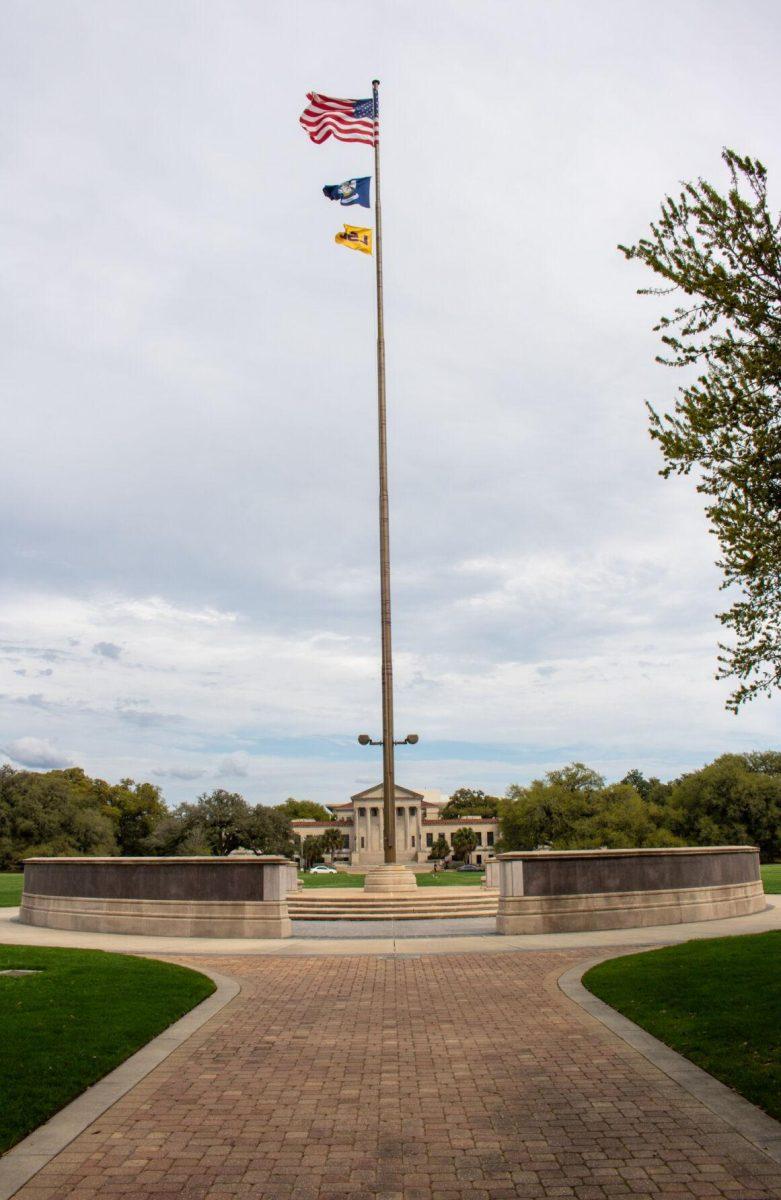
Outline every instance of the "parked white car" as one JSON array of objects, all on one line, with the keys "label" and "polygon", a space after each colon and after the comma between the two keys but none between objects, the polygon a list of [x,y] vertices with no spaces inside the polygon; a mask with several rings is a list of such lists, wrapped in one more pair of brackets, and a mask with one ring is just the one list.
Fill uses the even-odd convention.
[{"label": "parked white car", "polygon": [[310,869],[310,873],[325,874],[337,873],[336,868],[330,865],[319,863],[321,864],[316,864]]}]

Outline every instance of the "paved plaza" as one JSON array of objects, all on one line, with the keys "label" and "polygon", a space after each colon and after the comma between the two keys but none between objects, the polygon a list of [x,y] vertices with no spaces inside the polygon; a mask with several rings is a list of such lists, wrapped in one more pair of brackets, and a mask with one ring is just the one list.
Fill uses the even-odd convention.
[{"label": "paved plaza", "polygon": [[518,953],[219,956],[186,960],[237,980],[242,991],[16,1193],[23,1200],[168,1197],[339,1200],[344,1197],[381,1197],[385,1200],[453,1200],[548,1197],[594,1200],[625,1196],[668,1200],[723,1196],[743,1200],[781,1197],[781,1168],[634,1049],[568,999],[556,984],[563,971],[593,956],[593,949]]}]

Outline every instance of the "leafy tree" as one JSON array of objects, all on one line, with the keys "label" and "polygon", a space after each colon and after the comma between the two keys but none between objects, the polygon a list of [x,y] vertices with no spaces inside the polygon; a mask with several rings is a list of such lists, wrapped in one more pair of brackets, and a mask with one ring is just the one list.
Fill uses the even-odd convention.
[{"label": "leafy tree", "polygon": [[781,752],[771,751],[745,753],[742,757],[748,769],[764,774],[776,776],[781,775]]},{"label": "leafy tree", "polygon": [[549,771],[542,780],[535,780],[527,787],[511,784],[500,807],[500,846],[502,850],[531,849],[544,844],[559,846],[567,845],[575,824],[592,815],[597,805],[596,799],[604,786],[604,778],[584,764],[576,762],[556,770]]},{"label": "leafy tree", "polygon": [[111,814],[116,823],[116,838],[122,855],[137,855],[145,853],[147,840],[155,828],[167,815],[168,811],[162,801],[159,788],[149,783],[136,783],[131,779],[122,779],[119,784],[111,788],[108,802]]},{"label": "leafy tree", "polygon": [[334,819],[333,814],[321,804],[308,800],[298,800],[291,797],[278,807],[286,816],[289,820],[312,819],[322,821],[330,821]]},{"label": "leafy tree", "polygon": [[672,786],[670,798],[670,821],[672,829],[687,844],[701,845],[724,844],[753,844],[759,847],[763,861],[776,861],[781,855],[781,774],[754,770],[748,760],[756,756],[727,754],[700,770],[683,776]]},{"label": "leafy tree", "polygon": [[192,815],[194,806],[184,804],[169,812],[158,822],[150,835],[145,839],[143,850],[144,854],[167,856],[209,855],[211,852],[204,829],[195,822]]},{"label": "leafy tree", "polygon": [[627,784],[634,788],[643,799],[647,798],[650,792],[652,784],[651,780],[646,779],[642,771],[636,768],[629,771],[620,782],[623,784]]},{"label": "leafy tree", "polygon": [[301,847],[301,857],[304,868],[309,869],[315,862],[322,861],[324,852],[322,837],[315,835],[307,835],[303,840]]},{"label": "leafy tree", "polygon": [[565,792],[586,796],[598,791],[605,786],[605,778],[578,760],[561,768],[547,772],[545,778],[549,785],[562,788]]},{"label": "leafy tree", "polygon": [[448,802],[442,809],[440,814],[443,819],[457,819],[464,816],[496,816],[498,809],[499,801],[497,797],[490,796],[480,789],[461,788],[454,791]]},{"label": "leafy tree", "polygon": [[249,808],[240,830],[241,846],[258,854],[279,854],[289,857],[293,854],[295,846],[289,819],[281,807],[268,807],[257,805]]},{"label": "leafy tree", "polygon": [[186,832],[202,831],[210,853],[214,855],[223,856],[240,847],[246,834],[249,817],[249,807],[241,794],[228,792],[224,789],[216,789],[208,794],[202,794],[194,805],[184,805],[179,809]]},{"label": "leafy tree", "polygon": [[172,854],[199,854],[227,855],[240,848],[250,850],[257,854],[293,854],[294,843],[289,819],[280,807],[250,806],[240,794],[217,789],[211,793],[201,795],[195,804],[182,804],[163,821],[147,844],[152,852]]},{"label": "leafy tree", "polygon": [[453,857],[461,862],[475,849],[478,844],[477,834],[471,828],[463,827],[455,831],[452,838]]},{"label": "leafy tree", "polygon": [[6,764],[0,768],[0,869],[17,869],[25,857],[39,856],[92,854],[111,855],[118,853],[114,822],[108,799],[111,789],[104,781],[89,779],[80,768],[43,772],[17,770]]},{"label": "leafy tree", "polygon": [[697,490],[707,498],[706,513],[720,547],[724,589],[735,584],[741,593],[718,618],[735,639],[732,645],[720,645],[718,677],[737,681],[726,707],[735,712],[746,701],[781,686],[781,218],[774,218],[768,208],[765,167],[758,161],[724,149],[731,184],[725,196],[704,180],[685,184],[678,198],[666,197],[649,237],[621,251],[649,267],[668,287],[641,290],[645,294],[682,293],[681,303],[655,327],[666,349],[657,361],[676,367],[696,367],[696,381],[681,388],[672,414],[659,414],[649,406],[651,436],[659,443],[665,462],[661,475],[697,473]]},{"label": "leafy tree", "polygon": [[440,833],[430,849],[428,857],[429,861],[439,861],[448,857],[450,853],[450,847],[445,836]]},{"label": "leafy tree", "polygon": [[339,828],[333,827],[325,830],[321,837],[322,844],[324,852],[330,854],[332,861],[335,851],[342,849],[343,839],[343,834]]},{"label": "leafy tree", "polygon": [[599,794],[592,814],[574,822],[571,829],[563,840],[566,846],[556,842],[556,848],[595,848],[658,847],[682,845],[682,839],[674,834],[667,826],[668,814],[663,807],[648,802],[633,785],[622,782],[605,787]]},{"label": "leafy tree", "polygon": [[[681,840],[672,829],[668,811],[664,803],[657,803],[654,798],[658,780],[646,780],[639,771],[630,772],[621,783],[605,786],[604,778],[580,762],[548,772],[543,780],[535,780],[528,787],[510,786],[500,811],[501,849],[534,849],[542,845],[550,845],[555,849],[678,845]],[[639,781],[646,792],[645,797],[634,784]]]}]

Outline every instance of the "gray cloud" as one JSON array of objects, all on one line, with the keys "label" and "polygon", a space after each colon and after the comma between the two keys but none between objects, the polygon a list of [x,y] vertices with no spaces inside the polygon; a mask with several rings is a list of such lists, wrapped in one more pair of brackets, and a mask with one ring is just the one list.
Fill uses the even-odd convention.
[{"label": "gray cloud", "polygon": [[175,715],[135,708],[118,704],[115,708],[116,715],[120,720],[144,729],[159,727],[167,727],[177,723],[182,719]]},{"label": "gray cloud", "polygon": [[202,777],[205,773],[204,769],[183,767],[181,768],[159,768],[155,769],[151,772],[155,777],[180,781],[188,781],[195,780]]},{"label": "gray cloud", "polygon": [[43,693],[32,693],[15,698],[15,702],[20,705],[30,706],[31,707],[44,709],[48,707],[48,703]]},{"label": "gray cloud", "polygon": [[236,752],[226,756],[221,761],[216,773],[217,778],[245,778],[249,776],[250,772],[250,760],[248,754],[241,752]]},{"label": "gray cloud", "polygon": [[122,647],[112,642],[101,641],[94,644],[92,648],[92,653],[102,657],[114,660],[118,660],[122,652]]}]

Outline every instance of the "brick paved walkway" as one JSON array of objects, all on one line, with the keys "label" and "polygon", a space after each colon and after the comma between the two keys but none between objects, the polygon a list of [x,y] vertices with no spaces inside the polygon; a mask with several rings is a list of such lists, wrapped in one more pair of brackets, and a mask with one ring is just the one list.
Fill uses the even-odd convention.
[{"label": "brick paved walkway", "polygon": [[634,1051],[568,1001],[555,987],[556,976],[583,956],[580,952],[390,958],[211,958],[214,969],[241,980],[242,994],[111,1109],[17,1194],[20,1200],[163,1197],[316,1200],[375,1197],[391,1200],[493,1200],[512,1197],[610,1198],[781,1197],[781,1170]]}]

